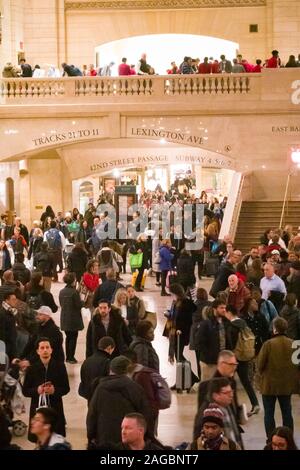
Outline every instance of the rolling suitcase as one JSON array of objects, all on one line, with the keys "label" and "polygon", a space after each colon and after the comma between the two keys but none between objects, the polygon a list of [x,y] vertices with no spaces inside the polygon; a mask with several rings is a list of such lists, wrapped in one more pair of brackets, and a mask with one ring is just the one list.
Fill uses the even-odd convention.
[{"label": "rolling suitcase", "polygon": [[185,390],[189,393],[192,386],[192,376],[191,363],[188,361],[179,362],[179,337],[177,340],[177,353],[176,376],[176,389],[177,393],[181,393]]},{"label": "rolling suitcase", "polygon": [[216,276],[219,270],[219,267],[220,265],[218,256],[214,257],[209,257],[206,261],[205,266],[206,276]]}]

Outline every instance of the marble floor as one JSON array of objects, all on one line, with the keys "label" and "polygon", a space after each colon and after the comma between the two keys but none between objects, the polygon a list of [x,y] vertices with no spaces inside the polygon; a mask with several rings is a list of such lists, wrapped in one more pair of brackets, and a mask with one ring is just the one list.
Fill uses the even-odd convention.
[{"label": "marble floor", "polygon": [[[83,309],[85,329],[79,333],[76,355],[79,364],[73,365],[67,364],[71,391],[64,399],[64,406],[67,423],[67,438],[75,450],[86,449],[86,436],[85,423],[87,407],[84,399],[79,396],[77,392],[80,379],[80,368],[85,356],[85,340],[86,330],[89,319],[89,311]],[[174,446],[184,441],[190,441],[192,436],[193,422],[196,411],[196,393],[178,395],[172,391],[172,404],[170,408],[160,412],[159,420],[158,437],[163,443]],[[170,297],[160,297],[159,289],[155,285],[155,277],[148,277],[145,290],[141,295],[146,304],[148,310],[157,312],[158,320],[158,325],[155,332],[154,346],[160,357],[161,375],[167,378],[169,385],[173,384],[175,380],[175,365],[168,364],[168,340],[162,336],[165,319],[163,313],[170,304]],[[244,427],[245,432],[243,436],[246,449],[263,449],[265,442],[265,436],[263,422],[263,410],[258,415],[252,416]],[[300,446],[300,403],[299,396],[293,396],[293,412],[295,423],[295,434],[296,440]],[[14,438],[14,442],[18,443],[23,449],[30,449],[34,447],[25,437]],[[60,282],[53,284],[52,291],[57,301],[59,290],[64,286],[60,277]],[[193,368],[196,372],[196,364],[194,352],[185,349],[185,356],[191,360]],[[245,403],[250,409],[250,403],[243,389],[239,387],[240,402]],[[207,278],[199,282],[199,286],[209,289],[212,281]],[[122,275],[124,285],[130,282],[130,274]],[[27,414],[20,417],[28,423],[28,411],[29,399],[27,399]],[[60,314],[59,310],[53,317],[59,326]],[[276,409],[276,421],[280,426],[280,411]]]}]

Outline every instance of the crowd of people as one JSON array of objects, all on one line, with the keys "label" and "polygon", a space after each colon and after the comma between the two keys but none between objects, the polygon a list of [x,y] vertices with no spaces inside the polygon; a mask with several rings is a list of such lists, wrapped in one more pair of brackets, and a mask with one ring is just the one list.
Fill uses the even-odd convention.
[{"label": "crowd of people", "polygon": [[[219,59],[211,57],[204,57],[202,62],[198,57],[194,59],[189,56],[185,56],[181,64],[177,65],[173,60],[166,72],[168,74],[206,74],[229,73],[260,73],[263,68],[270,68],[275,69],[284,67],[289,68],[296,67],[300,67],[300,56],[290,55],[288,61],[283,65],[277,50],[273,50],[270,58],[264,60],[256,59],[254,64],[250,62],[240,54],[231,60],[227,59],[223,53]],[[19,66],[14,66],[10,61],[5,65],[2,71],[3,78],[15,78],[19,77],[28,78],[32,77],[37,78],[51,77],[58,78],[62,76],[112,76],[115,63],[113,61],[103,66],[96,68],[94,64],[84,65],[80,68],[72,64],[62,63],[61,70],[52,65],[48,66],[47,70],[42,68],[38,64],[33,67],[27,63],[25,59],[21,59]],[[145,75],[157,75],[155,68],[147,62],[147,54],[143,53],[136,64],[128,64],[126,56],[122,58],[121,62],[118,66],[118,76]]]},{"label": "crowd of people", "polygon": [[[190,388],[198,384],[198,397],[192,441],[186,447],[199,450],[243,450],[242,427],[246,419],[258,413],[260,409],[257,390],[262,394],[267,450],[288,450],[297,448],[293,438],[293,416],[290,396],[299,393],[298,365],[292,361],[293,341],[300,339],[300,233],[294,233],[292,226],[286,226],[284,231],[269,229],[262,236],[260,242],[247,253],[242,253],[228,235],[219,241],[219,231],[226,199],[221,202],[203,191],[199,197],[193,192],[193,180],[187,177],[186,181],[176,181],[170,191],[145,191],[140,197],[140,204],[146,209],[150,223],[154,205],[204,204],[204,245],[198,250],[189,251],[186,244],[189,240],[179,236],[183,226],[171,225],[170,233],[162,238],[163,226],[159,227],[155,236],[148,228],[134,240],[129,232],[127,239],[120,239],[117,232],[115,239],[101,239],[99,229],[104,233],[109,222],[109,215],[101,210],[101,203],[107,202],[104,196],[100,197],[98,208],[91,203],[83,216],[76,208],[66,215],[54,213],[50,205],[29,230],[18,216],[10,225],[6,214],[2,215],[0,251],[0,340],[5,343],[10,375],[22,383],[22,393],[31,399],[29,438],[40,449],[72,449],[65,437],[67,428],[62,399],[70,392],[69,379],[65,363],[77,364],[76,355],[78,332],[84,329],[82,306],[90,310],[90,318],[86,333],[86,358],[81,367],[81,380],[78,393],[88,401],[86,432],[89,449],[166,449],[157,437],[159,410],[170,407],[172,391],[182,392],[184,387],[177,383],[168,385],[160,374],[161,359],[152,344],[157,320],[152,312],[148,312],[141,295],[147,273],[153,272],[162,296],[170,296],[170,308],[165,312],[166,322],[163,334],[169,341],[169,363],[185,364],[184,347],[196,352],[197,372],[190,371]],[[0,448],[16,448],[7,429],[9,425],[5,410],[0,410]],[[236,373],[248,397],[251,407],[247,415],[239,400]],[[57,303],[51,292],[52,283],[58,281],[58,273],[64,271],[64,287],[60,290]],[[277,399],[281,408],[283,427],[277,428],[274,416]],[[202,276],[211,276],[213,281],[209,292],[201,286]],[[129,267],[132,273],[132,283],[124,285],[121,276]],[[55,323],[53,316],[60,309],[60,327]],[[133,219],[139,224],[139,214],[135,213]]]}]

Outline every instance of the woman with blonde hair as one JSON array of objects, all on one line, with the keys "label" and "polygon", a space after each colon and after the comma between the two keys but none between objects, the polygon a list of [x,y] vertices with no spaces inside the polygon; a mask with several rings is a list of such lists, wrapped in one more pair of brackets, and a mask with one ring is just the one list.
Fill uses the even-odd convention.
[{"label": "woman with blonde hair", "polygon": [[42,246],[43,240],[43,231],[39,228],[35,228],[33,231],[29,246],[28,255],[28,260],[30,260],[32,256],[33,260],[32,266],[33,264],[34,266],[34,260],[36,255],[42,251],[41,244]]},{"label": "woman with blonde hair", "polygon": [[138,312],[134,305],[130,305],[129,298],[127,292],[125,288],[119,288],[116,293],[114,302],[112,306],[120,312],[120,314],[125,321],[128,326],[129,330],[132,335],[135,335],[136,327],[139,320]]}]

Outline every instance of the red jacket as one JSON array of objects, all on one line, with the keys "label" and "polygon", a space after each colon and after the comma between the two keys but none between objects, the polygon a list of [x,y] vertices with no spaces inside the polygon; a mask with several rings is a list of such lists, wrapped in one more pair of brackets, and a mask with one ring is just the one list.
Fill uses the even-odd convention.
[{"label": "red jacket", "polygon": [[250,290],[246,287],[243,281],[239,280],[238,285],[238,287],[236,291],[230,291],[230,290],[229,286],[226,290],[227,295],[228,293],[228,299],[227,301],[228,305],[233,305],[237,310],[238,315],[241,316],[241,312],[245,305],[246,300],[251,296]]},{"label": "red jacket", "polygon": [[124,63],[121,63],[118,68],[119,77],[120,76],[126,76],[131,75],[131,69],[129,65]]},{"label": "red jacket", "polygon": [[277,58],[273,56],[269,59],[268,59],[267,63],[266,68],[278,68],[278,58]]},{"label": "red jacket", "polygon": [[88,272],[85,272],[83,275],[83,282],[88,289],[93,292],[94,292],[99,285],[99,275],[97,274],[92,274]]},{"label": "red jacket", "polygon": [[212,72],[212,66],[213,64],[203,62],[203,63],[200,64],[198,68],[198,72],[201,74],[208,74]]}]

